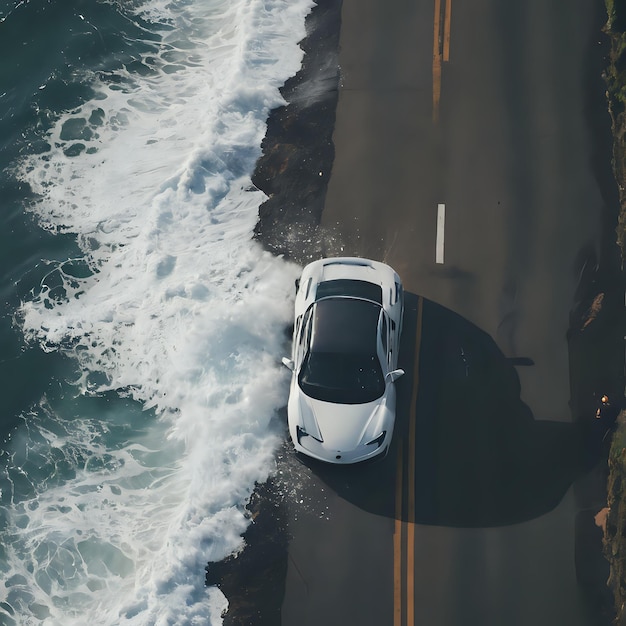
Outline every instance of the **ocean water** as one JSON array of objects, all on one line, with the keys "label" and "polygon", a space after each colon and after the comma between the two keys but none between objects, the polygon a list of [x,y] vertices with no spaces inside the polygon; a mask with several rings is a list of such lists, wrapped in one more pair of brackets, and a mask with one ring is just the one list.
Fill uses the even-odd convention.
[{"label": "ocean water", "polygon": [[292,308],[292,285],[298,268],[263,251],[251,238],[263,194],[250,184],[270,108],[283,104],[278,88],[301,67],[305,19],[312,0],[0,0],[0,266],[2,270],[0,456],[0,624],[219,624],[227,601],[216,588],[204,588],[204,566],[238,549],[247,522],[243,507],[255,484],[271,474],[282,433],[274,424],[276,410],[285,404],[288,379],[280,364]]}]

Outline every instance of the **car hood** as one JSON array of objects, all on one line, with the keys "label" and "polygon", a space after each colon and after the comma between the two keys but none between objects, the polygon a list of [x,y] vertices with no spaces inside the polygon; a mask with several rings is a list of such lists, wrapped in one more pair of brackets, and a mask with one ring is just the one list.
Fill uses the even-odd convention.
[{"label": "car hood", "polygon": [[359,404],[336,404],[313,399],[301,393],[300,398],[300,407],[304,424],[310,423],[310,417],[314,419],[325,446],[341,451],[353,448],[362,442],[363,438],[367,435],[368,439],[378,437],[382,426],[377,424],[381,406],[384,402],[385,396],[369,403]]}]

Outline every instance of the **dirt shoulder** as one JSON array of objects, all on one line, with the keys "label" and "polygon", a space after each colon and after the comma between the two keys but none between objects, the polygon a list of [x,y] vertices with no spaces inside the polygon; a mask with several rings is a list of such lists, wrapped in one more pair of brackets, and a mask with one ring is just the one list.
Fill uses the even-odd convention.
[{"label": "dirt shoulder", "polygon": [[605,524],[604,544],[605,554],[610,564],[610,573],[608,584],[614,596],[616,617],[615,623],[619,625],[626,624],[626,478],[626,412],[622,412],[618,420],[609,455],[608,504],[608,513]]}]

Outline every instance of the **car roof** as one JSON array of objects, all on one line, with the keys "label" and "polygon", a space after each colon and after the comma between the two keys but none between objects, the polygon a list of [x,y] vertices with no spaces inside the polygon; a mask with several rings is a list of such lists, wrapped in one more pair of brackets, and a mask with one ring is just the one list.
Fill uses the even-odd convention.
[{"label": "car roof", "polygon": [[316,303],[312,323],[312,333],[310,349],[314,352],[325,352],[351,354],[366,354],[375,355],[377,351],[377,329],[381,308],[379,304],[360,299],[341,297],[324,299]]}]

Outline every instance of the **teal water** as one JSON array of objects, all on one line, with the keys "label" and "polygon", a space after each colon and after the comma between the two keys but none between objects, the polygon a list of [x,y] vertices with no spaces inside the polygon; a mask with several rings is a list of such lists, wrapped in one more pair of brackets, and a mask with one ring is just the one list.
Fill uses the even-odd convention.
[{"label": "teal water", "polygon": [[2,308],[0,315],[0,624],[163,624],[220,623],[225,600],[216,589],[204,589],[204,566],[237,548],[248,521],[242,508],[255,483],[272,472],[274,452],[281,439],[272,422],[286,395],[286,373],[280,369],[295,267],[262,251],[251,239],[263,195],[250,182],[270,108],[283,102],[277,88],[299,68],[308,0],[164,1],[33,0],[0,3],[0,248]]}]

